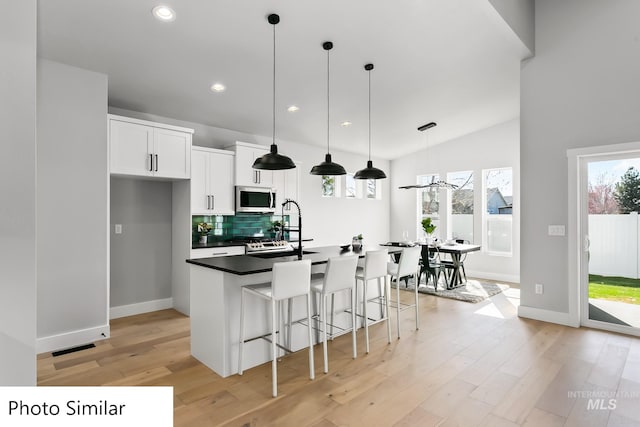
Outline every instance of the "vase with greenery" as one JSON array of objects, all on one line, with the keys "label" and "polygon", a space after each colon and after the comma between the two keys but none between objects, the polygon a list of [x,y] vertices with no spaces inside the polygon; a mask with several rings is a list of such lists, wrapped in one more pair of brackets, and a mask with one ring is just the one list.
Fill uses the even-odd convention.
[{"label": "vase with greenery", "polygon": [[434,240],[433,235],[434,232],[437,227],[433,223],[431,217],[426,217],[428,218],[424,218],[421,222],[424,232],[425,230],[426,236],[426,240],[428,244],[432,244]]},{"label": "vase with greenery", "polygon": [[352,246],[354,250],[358,250],[362,248],[363,242],[362,244],[363,238],[362,234],[357,234],[359,235],[353,236],[352,241]]},{"label": "vase with greenery", "polygon": [[210,224],[203,222],[198,224],[197,225],[197,230],[199,234],[200,232],[200,237],[199,242],[202,243],[207,243],[207,237],[212,228]]}]

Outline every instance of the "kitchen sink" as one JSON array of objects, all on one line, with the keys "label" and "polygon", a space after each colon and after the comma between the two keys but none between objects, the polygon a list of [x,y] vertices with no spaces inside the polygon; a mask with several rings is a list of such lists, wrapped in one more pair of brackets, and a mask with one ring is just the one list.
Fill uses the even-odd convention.
[{"label": "kitchen sink", "polygon": [[[280,252],[276,251],[274,252],[265,252],[251,253],[246,255],[254,257],[265,259],[293,256],[297,256],[297,251],[284,251]],[[313,254],[317,252],[311,251],[303,250],[303,255],[308,254]]]}]

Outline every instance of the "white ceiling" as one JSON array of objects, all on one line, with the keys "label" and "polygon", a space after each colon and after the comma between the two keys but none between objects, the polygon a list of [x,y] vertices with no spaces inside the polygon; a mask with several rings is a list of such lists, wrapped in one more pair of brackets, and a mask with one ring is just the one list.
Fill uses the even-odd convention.
[{"label": "white ceiling", "polygon": [[[372,157],[392,159],[432,144],[448,140],[519,116],[519,83],[520,61],[526,54],[521,43],[486,0],[165,0],[60,0],[38,0],[38,56],[109,75],[109,105],[254,134],[272,136],[272,27],[265,18],[270,13],[278,13],[282,20],[276,27],[277,59],[276,118],[276,139],[326,146],[327,113],[326,94],[326,54],[321,43],[332,40],[334,47],[330,52],[331,74],[331,148],[367,154],[367,73],[362,66],[373,62],[376,68],[371,72],[372,88]],[[150,10],[159,3],[170,5],[177,13],[176,21],[164,24],[153,18]],[[213,82],[223,82],[228,89],[216,95],[208,89]],[[432,120],[439,126],[421,134],[415,128]],[[294,103],[301,108],[296,114],[287,113],[285,108]],[[345,119],[354,122],[349,128],[339,126]]]}]

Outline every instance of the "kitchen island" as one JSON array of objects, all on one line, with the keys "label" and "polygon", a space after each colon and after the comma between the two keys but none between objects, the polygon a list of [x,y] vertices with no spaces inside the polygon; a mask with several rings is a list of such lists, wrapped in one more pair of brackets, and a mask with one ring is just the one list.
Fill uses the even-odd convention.
[{"label": "kitchen island", "polygon": [[[250,284],[270,282],[273,263],[294,261],[299,258],[294,254],[264,254],[242,255],[186,260],[190,264],[191,350],[192,355],[215,372],[224,377],[237,373],[241,287]],[[251,298],[246,301],[246,313],[252,313],[245,318],[245,333],[247,337],[263,335],[270,330],[270,317],[267,306],[263,301]],[[356,255],[363,257],[367,250],[383,249],[377,245],[367,246],[356,252],[335,246],[309,248],[303,251],[303,259],[310,259],[312,263],[312,272],[323,272],[329,257]],[[243,363],[246,369],[256,366],[271,360],[269,346],[260,340],[246,342]],[[295,351],[306,346],[305,328],[293,326],[290,348]],[[306,316],[306,305],[303,298],[294,299],[293,318],[297,320]],[[344,301],[336,301],[337,307],[349,305],[345,297]],[[387,248],[390,253],[399,252],[403,248]]]}]

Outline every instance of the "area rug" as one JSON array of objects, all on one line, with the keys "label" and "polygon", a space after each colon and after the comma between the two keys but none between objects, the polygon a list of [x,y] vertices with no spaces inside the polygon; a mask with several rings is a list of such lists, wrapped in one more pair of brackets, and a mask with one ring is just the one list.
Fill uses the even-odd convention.
[{"label": "area rug", "polygon": [[[449,290],[444,288],[444,285],[439,284],[437,292],[431,283],[425,286],[424,281],[421,282],[417,292],[472,303],[477,303],[482,301],[505,290],[509,289],[508,285],[483,282],[477,280],[471,279],[463,286]],[[403,287],[405,281],[401,281],[401,289],[413,290],[413,280],[409,280],[407,288]]]}]

